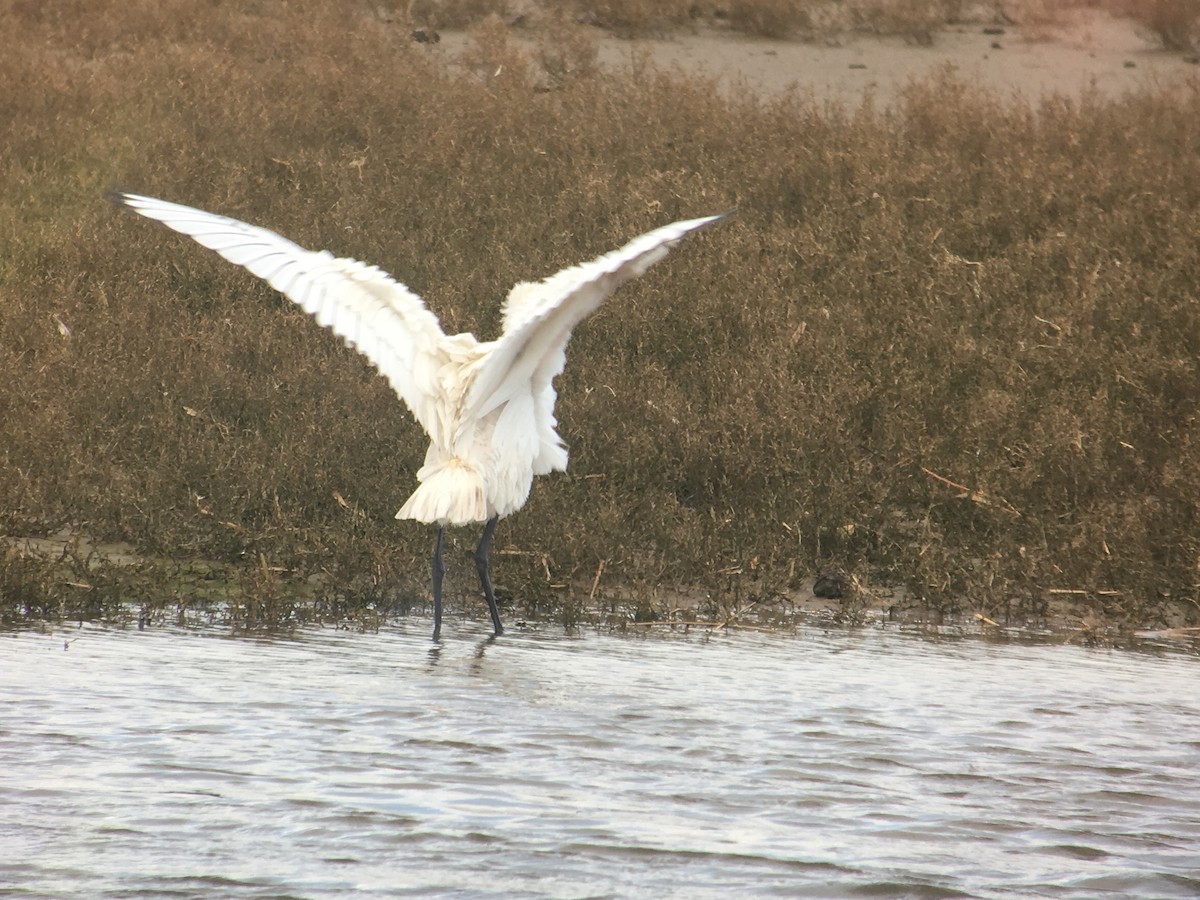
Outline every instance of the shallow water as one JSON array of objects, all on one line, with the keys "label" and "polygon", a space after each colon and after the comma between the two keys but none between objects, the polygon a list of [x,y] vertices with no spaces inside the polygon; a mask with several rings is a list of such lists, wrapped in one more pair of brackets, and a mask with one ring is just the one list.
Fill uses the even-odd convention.
[{"label": "shallow water", "polygon": [[937,642],[881,632],[642,637],[513,633],[493,642],[462,621],[447,622],[448,641],[433,652],[426,622],[411,621],[375,635],[313,630],[294,639],[254,640],[209,632],[84,630],[0,634],[0,896],[196,896],[333,898],[367,896],[577,897],[750,896],[998,897],[1197,896],[1200,889],[1200,662],[1193,658],[963,641]]}]

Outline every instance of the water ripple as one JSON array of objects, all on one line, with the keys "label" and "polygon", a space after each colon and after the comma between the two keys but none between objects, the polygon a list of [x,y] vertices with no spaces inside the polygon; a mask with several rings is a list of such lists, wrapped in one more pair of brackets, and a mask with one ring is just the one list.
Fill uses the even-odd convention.
[{"label": "water ripple", "polygon": [[725,897],[1089,897],[1109,891],[1133,896],[1194,897],[1200,892],[1200,710],[1196,659],[964,641],[935,643],[879,632],[638,638],[533,634],[453,640],[432,652],[420,621],[379,634],[313,631],[291,640],[248,640],[195,632],[127,632],[88,627],[64,635],[0,634],[0,896],[235,897]]}]

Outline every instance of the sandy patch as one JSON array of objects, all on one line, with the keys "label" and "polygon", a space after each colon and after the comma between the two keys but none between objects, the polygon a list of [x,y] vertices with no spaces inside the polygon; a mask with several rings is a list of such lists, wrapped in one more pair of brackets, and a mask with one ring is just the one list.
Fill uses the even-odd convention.
[{"label": "sandy patch", "polygon": [[[920,46],[898,37],[847,36],[835,45],[755,38],[716,27],[704,27],[658,39],[625,40],[597,31],[599,59],[604,66],[627,70],[642,53],[648,52],[657,65],[714,78],[730,92],[752,91],[768,95],[795,88],[821,101],[834,101],[856,105],[867,92],[886,104],[907,84],[948,68],[964,81],[988,87],[999,94],[1035,100],[1051,92],[1077,94],[1090,88],[1112,96],[1149,87],[1200,83],[1198,58],[1164,51],[1131,20],[1118,19],[1099,11],[1082,10],[1053,24],[1027,28],[971,23],[939,30],[930,46]],[[455,60],[468,43],[464,34],[444,34],[438,51]]]}]

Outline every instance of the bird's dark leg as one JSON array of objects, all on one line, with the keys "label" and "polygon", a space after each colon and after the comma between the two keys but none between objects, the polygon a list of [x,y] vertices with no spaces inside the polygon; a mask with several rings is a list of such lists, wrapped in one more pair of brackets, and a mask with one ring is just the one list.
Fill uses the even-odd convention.
[{"label": "bird's dark leg", "polygon": [[445,534],[444,526],[439,529],[432,562],[432,582],[434,602],[434,628],[432,640],[436,642],[440,640],[440,632],[442,617],[442,584],[446,568],[443,561],[443,549]]},{"label": "bird's dark leg", "polygon": [[489,572],[489,560],[488,555],[493,535],[499,519],[498,515],[492,518],[487,522],[481,539],[474,554],[477,569],[494,626],[494,635],[501,635],[503,631],[493,587]]}]

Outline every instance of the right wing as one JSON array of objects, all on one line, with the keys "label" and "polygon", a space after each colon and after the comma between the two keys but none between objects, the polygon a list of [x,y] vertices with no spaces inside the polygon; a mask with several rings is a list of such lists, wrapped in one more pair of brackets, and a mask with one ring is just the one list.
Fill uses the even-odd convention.
[{"label": "right wing", "polygon": [[562,371],[566,346],[573,328],[622,284],[640,275],[666,256],[670,247],[685,236],[724,218],[724,214],[672,223],[637,237],[621,248],[582,265],[570,267],[541,282],[517,284],[510,293],[504,307],[503,332],[480,369],[468,395],[462,421],[484,416],[523,390],[546,395],[553,405],[552,379]]},{"label": "right wing", "polygon": [[313,253],[266,229],[182,205],[130,193],[118,193],[115,202],[187,236],[261,278],[316,318],[377,367],[428,433],[437,428],[435,398],[439,396],[437,373],[444,336],[437,319],[416,294],[381,270],[351,259],[337,258],[327,251]]}]

